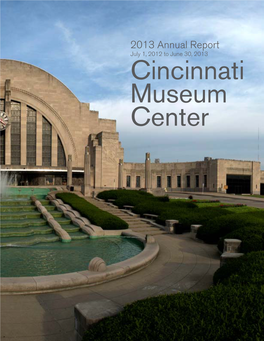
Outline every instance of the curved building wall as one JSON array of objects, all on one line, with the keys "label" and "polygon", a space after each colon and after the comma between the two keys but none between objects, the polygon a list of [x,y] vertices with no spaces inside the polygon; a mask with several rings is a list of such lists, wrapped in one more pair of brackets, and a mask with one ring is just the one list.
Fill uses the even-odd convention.
[{"label": "curved building wall", "polygon": [[[100,183],[104,186],[109,186],[112,182],[117,181],[118,173],[117,166],[119,158],[123,158],[123,153],[116,130],[116,124],[115,120],[100,119],[98,111],[91,111],[88,103],[81,103],[67,87],[57,79],[43,70],[29,64],[17,61],[2,59],[1,64],[1,84],[0,93],[1,105],[10,118],[11,124],[1,135],[1,158],[2,168],[31,170],[37,169],[66,170],[66,165],[63,164],[63,159],[68,160],[68,155],[72,155],[72,163],[73,171],[82,171],[84,164],[84,152],[91,136],[97,137],[102,132],[114,135],[108,146],[104,139],[100,139],[96,152],[96,160],[90,160],[95,167],[101,168]],[[106,163],[111,173],[111,181],[106,173],[102,173],[106,166],[102,164],[102,157],[106,157]],[[13,108],[15,102],[21,108],[16,118]],[[94,170],[91,174],[91,183],[94,184],[95,180]],[[35,165],[34,160],[33,141],[35,137]],[[15,149],[18,153],[15,160]],[[18,144],[14,148],[14,140]],[[61,154],[64,150],[65,159]],[[32,110],[31,117],[28,111]],[[103,151],[99,153],[100,146]],[[100,145],[104,140],[104,146]],[[34,130],[34,119],[35,121],[35,133]]]}]

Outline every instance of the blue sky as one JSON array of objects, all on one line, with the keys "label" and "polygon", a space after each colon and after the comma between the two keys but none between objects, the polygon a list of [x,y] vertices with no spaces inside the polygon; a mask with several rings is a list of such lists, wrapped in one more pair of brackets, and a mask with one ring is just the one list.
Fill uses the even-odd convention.
[{"label": "blue sky", "polygon": [[[260,128],[260,160],[264,166],[264,111],[263,106],[264,80],[264,2],[220,2],[185,1],[171,2],[149,1],[144,2],[130,1],[107,2],[99,1],[57,1],[9,1],[1,3],[2,31],[1,58],[20,60],[40,67],[61,80],[81,101],[91,103],[91,109],[100,111],[100,117],[116,119],[122,145],[125,149],[125,161],[139,162],[144,160],[144,152],[151,152],[152,159],[159,158],[163,161],[190,161],[199,160],[206,156],[217,158],[225,158],[257,160],[258,130]],[[130,68],[136,57],[130,57],[131,49],[131,40],[174,42],[195,40],[203,42],[220,42],[220,50],[210,51],[208,57],[195,57],[189,58],[190,65],[229,65],[244,59],[244,81],[163,81],[151,83],[157,90],[168,89],[225,89],[227,94],[227,104],[195,104],[197,103],[171,105],[167,103],[161,104],[152,103],[148,106],[152,114],[156,112],[178,112],[183,108],[188,112],[211,112],[206,127],[155,127],[151,125],[139,128],[131,122],[131,113],[135,106],[131,101],[131,85],[133,81]],[[185,65],[185,57],[160,58],[156,57],[156,64],[171,67],[175,65]]]}]

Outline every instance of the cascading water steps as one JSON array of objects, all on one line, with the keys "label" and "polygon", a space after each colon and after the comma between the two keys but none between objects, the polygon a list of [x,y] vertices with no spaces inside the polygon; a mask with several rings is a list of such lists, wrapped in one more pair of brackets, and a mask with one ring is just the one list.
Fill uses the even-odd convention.
[{"label": "cascading water steps", "polygon": [[[60,240],[59,236],[56,235],[54,231],[36,208],[28,196],[15,196],[17,197],[4,198],[1,200],[0,207],[0,243],[1,247],[12,246],[28,246],[40,243],[55,242]],[[70,219],[64,217],[62,212],[57,211],[55,206],[51,205],[49,201],[42,198],[37,198],[47,210],[62,227],[71,236],[72,240],[87,239],[89,236],[85,234],[76,226],[72,224]]]}]

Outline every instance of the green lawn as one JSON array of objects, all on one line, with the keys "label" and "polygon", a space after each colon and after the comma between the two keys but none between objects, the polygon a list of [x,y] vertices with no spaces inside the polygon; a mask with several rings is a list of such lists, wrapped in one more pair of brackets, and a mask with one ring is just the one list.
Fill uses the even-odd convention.
[{"label": "green lawn", "polygon": [[[262,209],[251,207],[246,206],[236,207],[232,207],[232,204],[225,203],[219,202],[215,202],[211,203],[207,202],[203,202],[202,200],[198,200],[194,203],[200,208],[213,207],[221,207],[222,203],[223,204],[226,206],[231,206],[229,207],[225,207],[225,209],[231,212],[236,213],[252,212],[262,210]],[[170,199],[171,202],[184,202],[189,201],[188,199]]]}]

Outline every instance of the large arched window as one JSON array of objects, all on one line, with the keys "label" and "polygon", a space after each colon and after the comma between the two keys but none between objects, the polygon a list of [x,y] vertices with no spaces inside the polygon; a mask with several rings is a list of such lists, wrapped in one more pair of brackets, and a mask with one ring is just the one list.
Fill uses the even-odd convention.
[{"label": "large arched window", "polygon": [[21,161],[21,109],[21,103],[13,101],[11,101],[11,165],[20,165]]},{"label": "large arched window", "polygon": [[36,164],[36,112],[33,108],[27,107],[27,165],[35,166]]},{"label": "large arched window", "polygon": [[45,166],[51,166],[51,155],[52,137],[52,127],[51,125],[45,117],[43,115],[42,120],[42,165]]},{"label": "large arched window", "polygon": [[58,159],[57,162],[58,166],[65,167],[66,165],[66,159],[64,149],[60,138],[58,135],[58,150],[57,155]]}]

